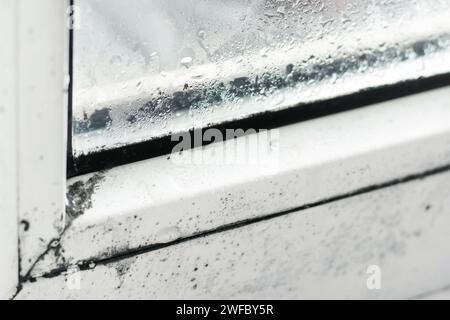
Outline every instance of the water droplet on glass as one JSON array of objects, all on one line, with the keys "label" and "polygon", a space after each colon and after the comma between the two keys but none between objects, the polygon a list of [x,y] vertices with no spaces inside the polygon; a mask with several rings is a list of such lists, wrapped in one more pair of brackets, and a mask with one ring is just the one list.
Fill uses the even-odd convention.
[{"label": "water droplet on glass", "polygon": [[181,65],[186,66],[184,67],[188,68],[192,65],[193,59],[190,57],[185,57],[180,61]]}]

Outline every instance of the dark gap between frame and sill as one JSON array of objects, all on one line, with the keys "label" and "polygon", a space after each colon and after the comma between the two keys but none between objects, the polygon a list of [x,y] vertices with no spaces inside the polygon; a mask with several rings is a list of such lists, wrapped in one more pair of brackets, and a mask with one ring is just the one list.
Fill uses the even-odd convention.
[{"label": "dark gap between frame and sill", "polygon": [[[199,129],[192,129],[186,132],[193,137],[196,132],[204,132],[210,128],[218,129],[226,137],[225,130],[230,129],[241,129],[245,131],[251,129],[260,130],[264,129],[268,130],[329,115],[351,110],[394,99],[450,85],[450,72],[430,77],[404,81],[396,84],[367,89],[356,93],[307,104],[302,104],[286,109],[278,111],[268,111],[252,115],[242,119],[224,122],[220,124],[207,126]],[[84,174],[95,172],[134,162],[170,154],[179,141],[172,141],[172,136],[169,134],[166,136],[109,150],[73,157],[69,154],[68,173],[69,178]],[[205,146],[213,142],[203,142],[198,147]]]}]

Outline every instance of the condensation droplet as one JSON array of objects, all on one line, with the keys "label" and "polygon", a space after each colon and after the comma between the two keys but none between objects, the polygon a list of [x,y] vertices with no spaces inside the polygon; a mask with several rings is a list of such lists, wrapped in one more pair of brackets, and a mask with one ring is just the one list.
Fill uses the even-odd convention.
[{"label": "condensation droplet", "polygon": [[188,68],[192,65],[193,61],[192,57],[183,57],[185,58],[181,59],[180,63],[187,68]]}]

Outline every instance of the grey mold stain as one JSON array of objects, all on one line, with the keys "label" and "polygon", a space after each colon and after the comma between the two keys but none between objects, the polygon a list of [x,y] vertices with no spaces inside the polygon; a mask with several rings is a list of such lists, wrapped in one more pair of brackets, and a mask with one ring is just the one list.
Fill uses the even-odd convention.
[{"label": "grey mold stain", "polygon": [[[39,256],[25,276],[21,278],[21,282],[35,281],[31,274],[35,267],[42,261],[49,259],[53,260],[53,265],[57,266],[55,270],[56,274],[66,266],[66,261],[64,255],[64,250],[61,245],[61,239],[74,220],[83,215],[85,211],[92,207],[92,197],[98,184],[104,179],[104,172],[99,172],[86,181],[87,182],[79,181],[74,183],[68,187],[66,212],[67,214],[66,226],[60,235],[60,239],[53,239],[48,245],[47,249]],[[23,222],[24,228],[28,228],[30,225]]]},{"label": "grey mold stain", "polygon": [[84,214],[84,212],[92,207],[92,197],[98,184],[104,179],[104,173],[100,172],[91,177],[90,179],[85,182],[81,181],[76,182],[68,187],[67,198],[68,203],[66,208],[67,218],[66,226],[70,225],[75,219]]},{"label": "grey mold stain", "polygon": [[20,223],[23,227],[23,231],[27,232],[28,231],[30,227],[30,223],[29,221],[24,219],[25,220],[21,220]]}]

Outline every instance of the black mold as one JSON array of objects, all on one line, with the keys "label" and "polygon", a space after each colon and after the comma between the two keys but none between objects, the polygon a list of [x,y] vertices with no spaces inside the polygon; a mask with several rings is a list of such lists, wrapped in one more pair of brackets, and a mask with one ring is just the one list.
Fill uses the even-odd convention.
[{"label": "black mold", "polygon": [[[67,196],[68,205],[66,207],[67,219],[65,228],[58,239],[52,239],[48,245],[46,250],[39,256],[25,276],[21,277],[20,282],[23,283],[28,281],[31,282],[35,281],[35,278],[31,276],[32,272],[38,263],[43,260],[49,255],[53,254],[55,263],[58,266],[53,273],[60,273],[66,269],[67,263],[64,256],[64,251],[61,245],[61,239],[73,221],[84,213],[88,209],[92,207],[92,202],[91,200],[97,186],[104,178],[104,172],[99,172],[91,177],[87,182],[79,181],[69,186]],[[24,223],[25,221],[20,222]]]},{"label": "black mold", "polygon": [[426,48],[428,44],[426,41],[418,41],[413,45],[413,49],[418,56],[421,57],[425,56]]},{"label": "black mold", "polygon": [[109,127],[112,123],[111,112],[111,108],[106,108],[99,110],[95,110],[89,117],[85,112],[82,119],[78,121],[74,122],[74,132],[75,134],[92,131],[99,130],[103,130]]},{"label": "black mold", "polygon": [[92,207],[92,196],[94,193],[95,189],[98,185],[104,178],[103,173],[97,173],[88,180],[87,182],[79,181],[73,184],[68,187],[67,198],[68,204],[66,208],[67,218],[66,225],[70,225],[73,220],[84,214],[84,212]]},{"label": "black mold", "polygon": [[112,109],[106,108],[105,109],[97,110],[90,116],[89,121],[89,129],[92,130],[104,129],[111,125],[112,121],[110,114],[111,110]]}]

